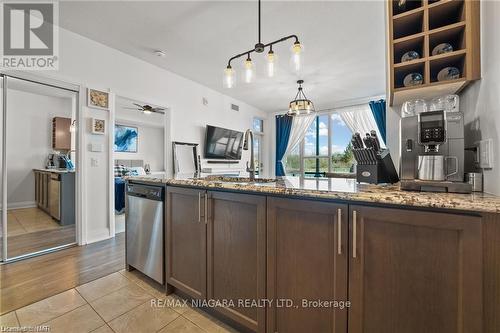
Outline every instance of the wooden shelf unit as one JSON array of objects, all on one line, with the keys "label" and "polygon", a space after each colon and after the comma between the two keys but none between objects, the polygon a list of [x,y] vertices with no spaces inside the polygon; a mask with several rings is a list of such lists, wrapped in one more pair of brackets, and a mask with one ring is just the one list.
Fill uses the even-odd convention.
[{"label": "wooden shelf unit", "polygon": [[[479,0],[429,0],[416,1],[408,0],[405,10],[398,10],[398,0],[387,0],[388,6],[388,63],[389,105],[399,105],[408,99],[421,98],[426,99],[446,94],[457,93],[473,80],[480,79],[480,5]],[[440,70],[449,66],[454,66],[460,69],[460,79],[446,81],[437,81],[437,75]],[[403,82],[404,76],[413,72],[418,72],[423,75],[425,81],[422,85],[411,87],[404,87]],[[441,43],[448,43],[452,45],[453,52],[436,55],[432,55],[432,50]],[[419,52],[420,58],[406,62],[401,62],[402,55],[409,51]]]}]

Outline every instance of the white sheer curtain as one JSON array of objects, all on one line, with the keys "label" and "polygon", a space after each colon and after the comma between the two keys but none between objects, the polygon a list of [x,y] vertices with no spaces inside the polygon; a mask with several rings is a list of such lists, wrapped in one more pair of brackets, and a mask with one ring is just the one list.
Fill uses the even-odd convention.
[{"label": "white sheer curtain", "polygon": [[349,106],[351,107],[341,108],[336,110],[349,129],[353,132],[351,133],[359,132],[362,138],[363,137],[372,130],[376,131],[382,148],[386,147],[381,137],[379,130],[372,113],[369,104],[361,104],[363,105]]},{"label": "white sheer curtain", "polygon": [[[295,116],[292,121],[292,126],[290,135],[286,151],[284,158],[286,161],[286,156],[294,150],[304,138],[309,128],[315,119],[316,115],[306,115],[302,116]],[[285,170],[286,163],[282,163]]]}]

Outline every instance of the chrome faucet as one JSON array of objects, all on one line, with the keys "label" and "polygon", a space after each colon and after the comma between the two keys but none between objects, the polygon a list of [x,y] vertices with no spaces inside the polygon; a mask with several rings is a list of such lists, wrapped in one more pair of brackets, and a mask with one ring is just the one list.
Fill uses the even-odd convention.
[{"label": "chrome faucet", "polygon": [[249,142],[250,141],[251,148],[250,149],[250,161],[247,161],[246,166],[246,171],[250,173],[249,174],[250,181],[254,181],[255,179],[255,174],[256,170],[255,170],[254,149],[254,136],[253,131],[249,129],[245,131],[244,137],[243,150],[248,150]]}]

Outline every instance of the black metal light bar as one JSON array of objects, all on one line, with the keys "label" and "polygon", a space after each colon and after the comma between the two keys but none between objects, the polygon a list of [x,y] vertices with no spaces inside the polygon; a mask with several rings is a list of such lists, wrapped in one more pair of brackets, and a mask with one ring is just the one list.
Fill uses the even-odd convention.
[{"label": "black metal light bar", "polygon": [[299,40],[297,36],[293,34],[274,41],[266,44],[261,43],[261,0],[258,0],[258,43],[253,47],[255,48],[241,53],[230,58],[228,62],[227,68],[231,68],[231,61],[235,59],[239,58],[245,55],[249,58],[251,53],[255,52],[260,53],[264,52],[266,47],[271,47],[272,51],[272,45],[294,38],[295,40],[294,44],[300,44]]}]

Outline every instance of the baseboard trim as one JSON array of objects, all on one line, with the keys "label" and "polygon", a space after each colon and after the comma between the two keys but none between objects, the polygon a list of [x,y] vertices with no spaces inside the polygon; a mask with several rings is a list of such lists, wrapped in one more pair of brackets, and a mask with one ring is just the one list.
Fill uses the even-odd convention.
[{"label": "baseboard trim", "polygon": [[114,238],[110,236],[110,232],[109,228],[103,228],[105,229],[100,229],[96,231],[91,233],[92,232],[87,233],[87,243],[85,244],[89,244],[105,240],[112,238]]},{"label": "baseboard trim", "polygon": [[[7,210],[18,209],[28,208],[32,208],[37,207],[37,203],[34,201],[25,201],[23,202],[18,202],[8,203],[7,208]],[[2,207],[2,205],[0,205],[0,210]]]}]

